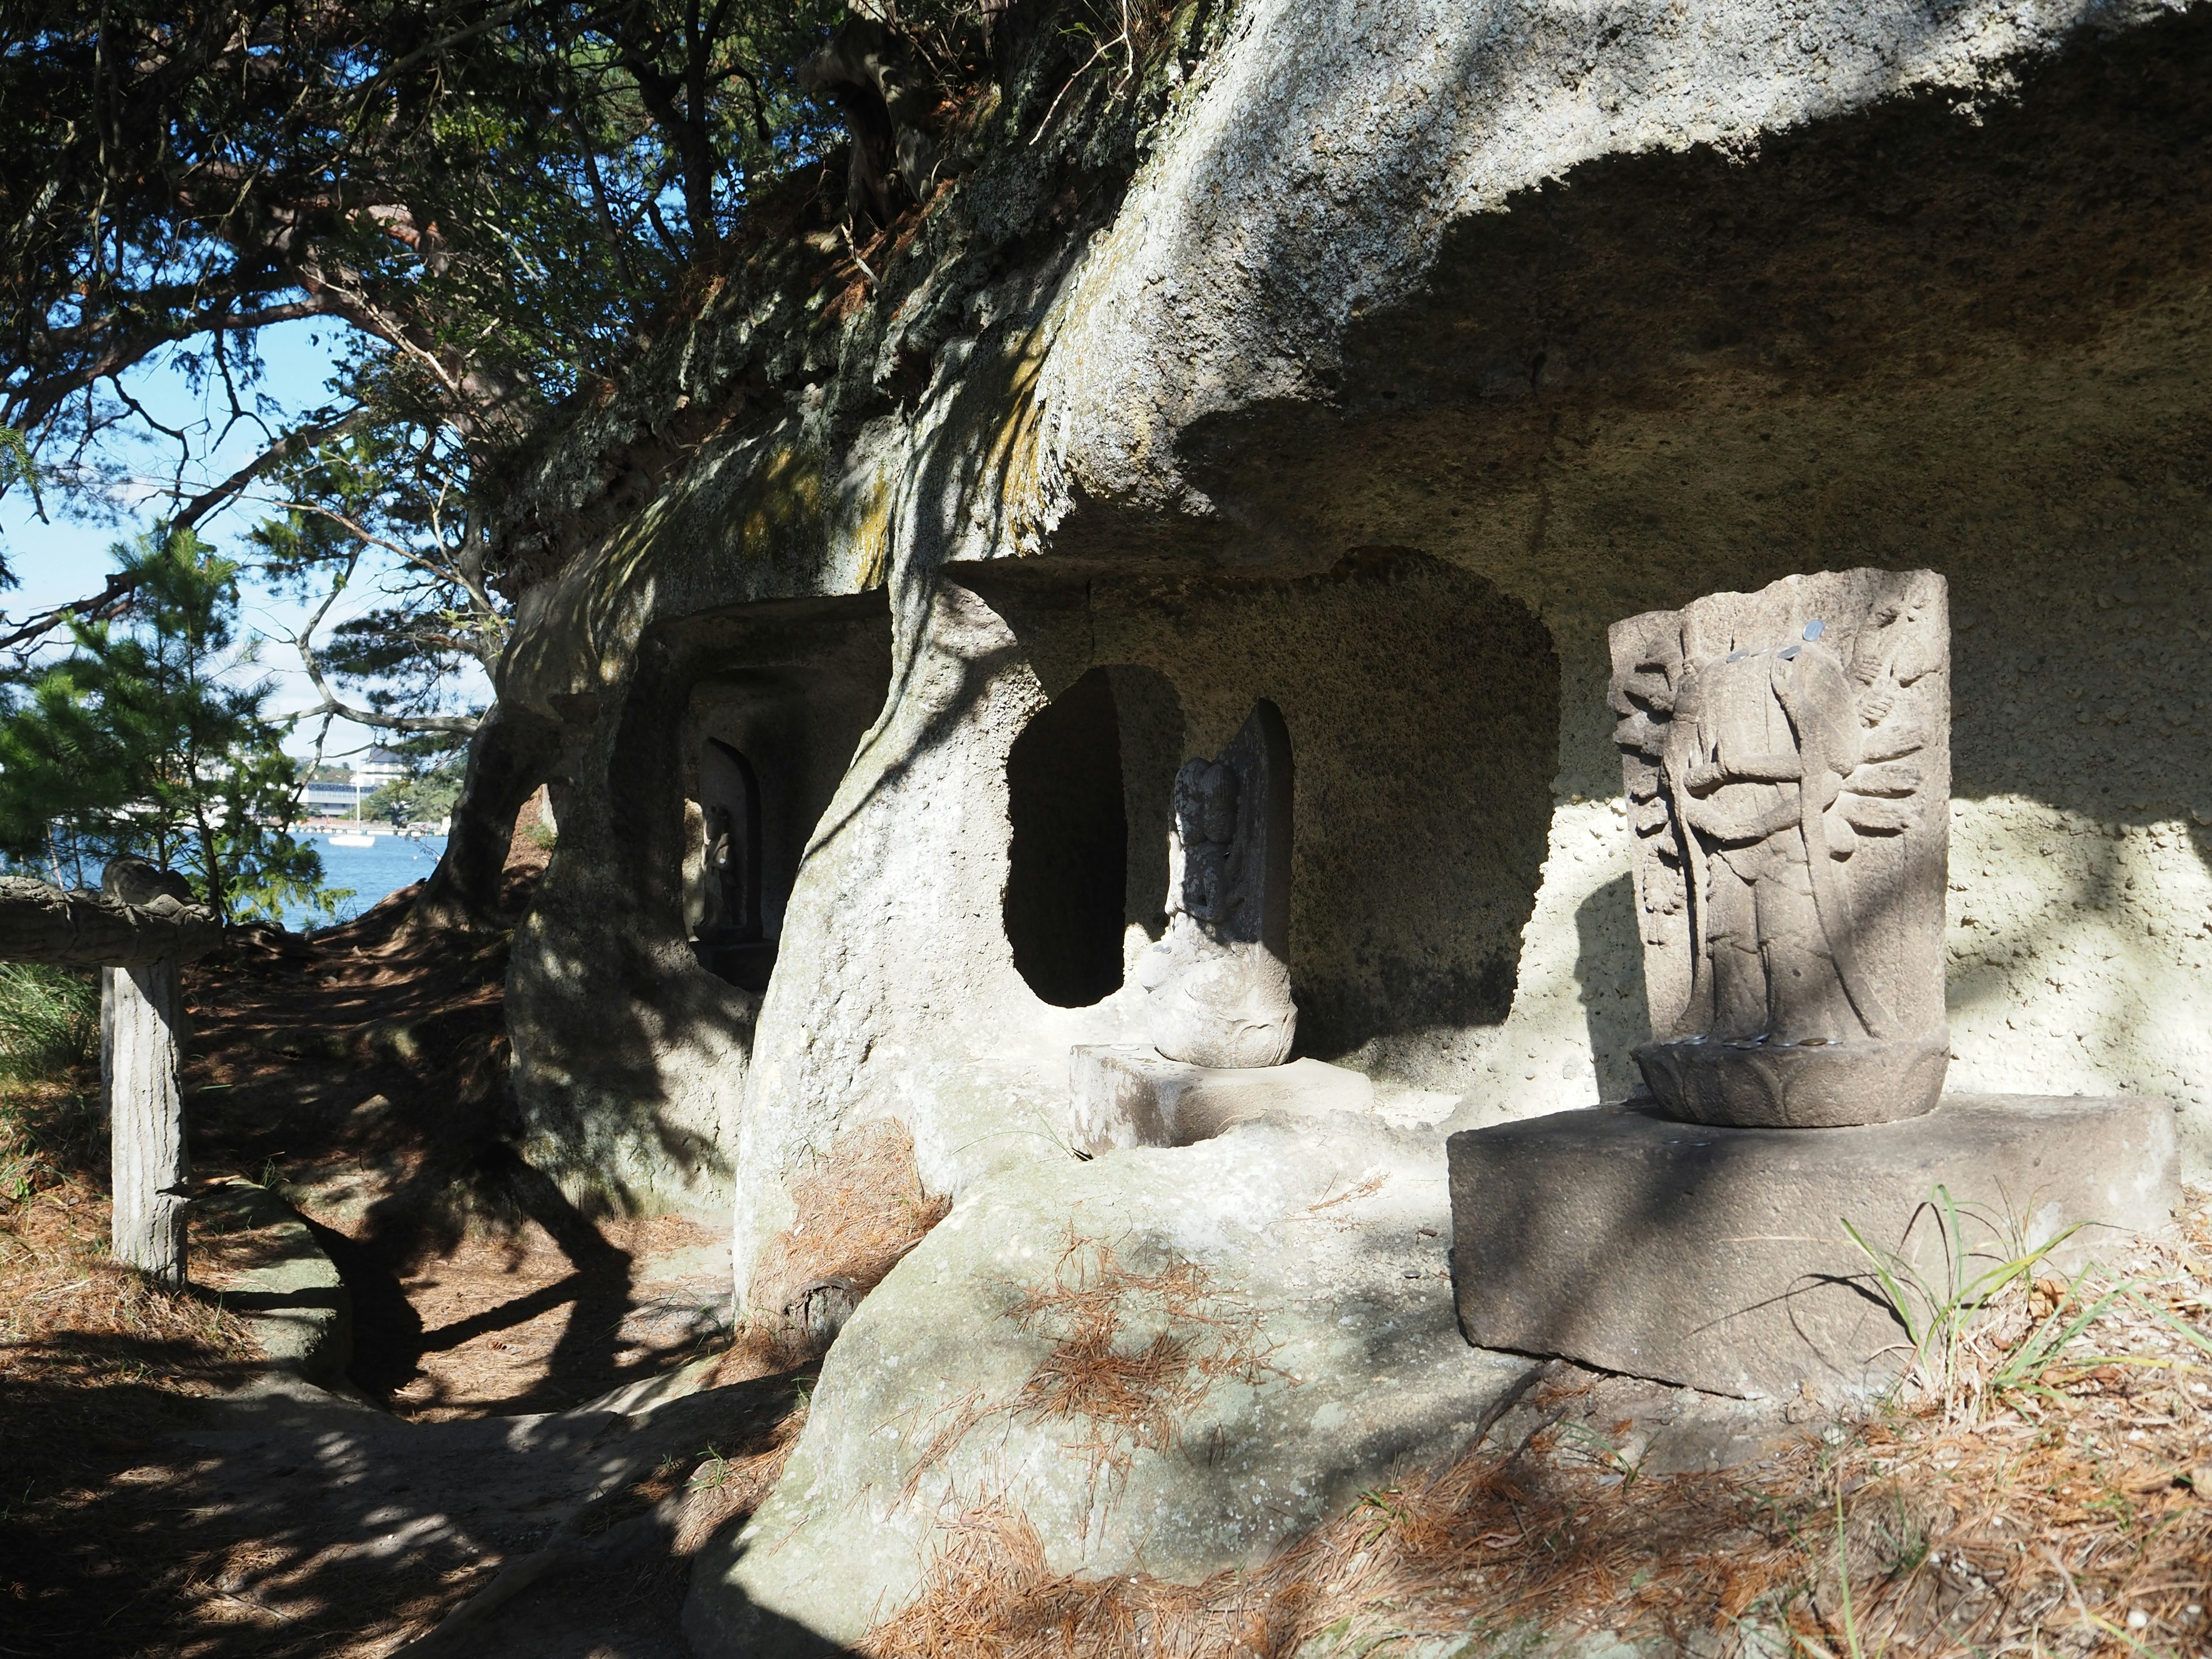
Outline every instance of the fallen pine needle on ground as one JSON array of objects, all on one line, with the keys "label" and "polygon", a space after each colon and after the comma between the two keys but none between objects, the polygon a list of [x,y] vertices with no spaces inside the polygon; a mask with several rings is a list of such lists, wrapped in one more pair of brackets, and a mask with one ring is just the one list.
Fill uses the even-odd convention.
[{"label": "fallen pine needle on ground", "polygon": [[1009,1503],[985,1500],[945,1525],[919,1599],[873,1629],[864,1646],[877,1659],[1147,1655],[1193,1659],[1516,1652],[1546,1636],[1599,1632],[1705,1654],[1869,1659],[1876,1655],[2184,1656],[2212,1650],[2212,1207],[2193,1194],[2178,1240],[2139,1245],[2072,1277],[2023,1273],[1960,1324],[1939,1367],[1916,1366],[1890,1400],[1862,1419],[1781,1432],[1767,1457],[1713,1474],[1645,1475],[1636,1461],[1633,1422],[1583,1428],[1567,1421],[1578,1394],[1601,1401],[1609,1381],[1565,1367],[1531,1394],[1544,1427],[1518,1442],[1493,1437],[1450,1468],[1408,1474],[1252,1571],[1223,1573],[1198,1584],[1053,1572],[1036,1529]]}]

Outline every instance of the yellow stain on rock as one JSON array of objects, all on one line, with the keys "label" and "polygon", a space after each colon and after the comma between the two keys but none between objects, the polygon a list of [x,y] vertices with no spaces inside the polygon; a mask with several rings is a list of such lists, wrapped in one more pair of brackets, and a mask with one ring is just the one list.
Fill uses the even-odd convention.
[{"label": "yellow stain on rock", "polygon": [[762,466],[753,471],[739,495],[750,497],[743,512],[741,547],[748,558],[772,557],[795,530],[810,524],[819,532],[823,526],[823,477],[818,459],[787,446],[779,447]]},{"label": "yellow stain on rock", "polygon": [[619,684],[630,672],[637,640],[659,608],[665,589],[671,605],[713,602],[696,592],[702,582],[729,584],[727,564],[718,580],[712,573],[720,561],[700,557],[702,547],[733,546],[739,566],[757,568],[794,555],[795,574],[811,574],[811,557],[828,539],[822,466],[817,457],[789,444],[778,446],[757,465],[743,467],[734,488],[716,489],[727,464],[696,467],[672,489],[662,492],[565,571],[538,622],[511,647],[501,683],[507,694],[544,707],[551,696]]},{"label": "yellow stain on rock", "polygon": [[1000,352],[999,388],[992,400],[1004,409],[984,447],[976,483],[996,501],[998,539],[1023,553],[1036,550],[1032,544],[1044,520],[1042,447],[1043,406],[1037,396],[1038,383],[1049,344],[1048,330],[1042,328],[1011,338]]},{"label": "yellow stain on rock", "polygon": [[849,544],[855,591],[865,592],[884,585],[889,578],[891,557],[891,520],[892,492],[888,480],[879,474],[872,480],[866,491]]}]

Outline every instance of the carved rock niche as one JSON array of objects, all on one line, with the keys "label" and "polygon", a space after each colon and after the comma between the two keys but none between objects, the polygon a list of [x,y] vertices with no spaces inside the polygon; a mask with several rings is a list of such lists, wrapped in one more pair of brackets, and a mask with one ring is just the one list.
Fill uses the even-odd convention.
[{"label": "carved rock niche", "polygon": [[1159,1054],[1172,1060],[1212,1067],[1272,1067],[1285,1060],[1295,1035],[1296,1014],[1287,967],[1292,788],[1291,745],[1284,719],[1273,703],[1262,699],[1218,759],[1187,761],[1175,781],[1168,929],[1139,962],[1136,977],[1147,992],[1146,1032]]},{"label": "carved rock niche", "polygon": [[1925,1114],[1937,1103],[1948,1065],[1943,937],[1949,807],[1949,639],[1945,581],[1933,572],[1862,569],[1788,577],[1755,593],[1711,594],[1679,611],[1646,613],[1613,627],[1611,700],[1635,836],[1633,866],[1653,1039],[1635,1052],[1648,1084],[1671,1116],[1710,1124],[1809,1127],[1875,1123]]}]

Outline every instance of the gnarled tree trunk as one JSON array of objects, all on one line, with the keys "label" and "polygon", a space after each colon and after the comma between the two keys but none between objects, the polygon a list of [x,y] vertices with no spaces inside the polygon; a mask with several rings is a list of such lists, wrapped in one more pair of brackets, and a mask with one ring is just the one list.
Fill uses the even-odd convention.
[{"label": "gnarled tree trunk", "polygon": [[495,929],[506,924],[501,893],[502,874],[518,813],[558,762],[561,728],[538,714],[501,702],[495,702],[471,739],[463,790],[454,806],[445,852],[415,904],[413,922],[434,930]]}]

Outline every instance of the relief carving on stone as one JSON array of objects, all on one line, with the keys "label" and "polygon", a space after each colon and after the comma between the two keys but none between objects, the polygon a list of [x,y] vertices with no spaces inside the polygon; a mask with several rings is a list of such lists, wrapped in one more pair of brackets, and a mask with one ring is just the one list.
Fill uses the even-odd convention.
[{"label": "relief carving on stone", "polygon": [[1275,1066],[1287,1060],[1297,1025],[1287,967],[1292,787],[1291,746],[1287,729],[1275,704],[1262,699],[1218,758],[1188,760],[1176,777],[1167,928],[1139,963],[1136,977],[1147,994],[1146,1030],[1154,1048],[1167,1059],[1220,1068]]},{"label": "relief carving on stone", "polygon": [[1634,873],[1654,1040],[1636,1050],[1647,1082],[1674,1115],[1705,1122],[1826,1127],[1912,1116],[1933,1108],[1948,1065],[1942,931],[1949,808],[1949,646],[1944,580],[1931,571],[1856,570],[1790,577],[1753,594],[1724,593],[1623,621],[1611,629],[1611,698],[1635,836]]}]

